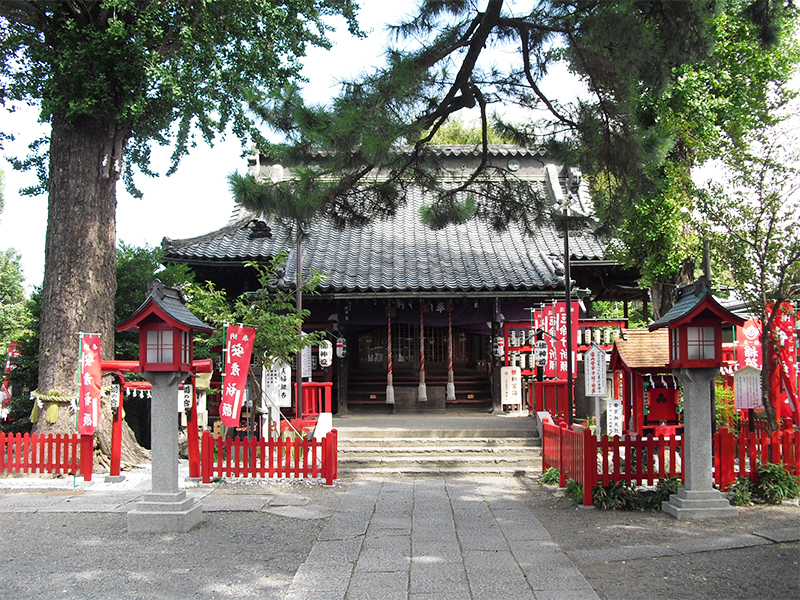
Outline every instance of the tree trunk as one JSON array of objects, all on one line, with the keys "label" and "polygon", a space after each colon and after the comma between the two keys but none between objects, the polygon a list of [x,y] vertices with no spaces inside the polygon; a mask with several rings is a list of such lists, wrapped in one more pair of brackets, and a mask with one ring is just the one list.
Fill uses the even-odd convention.
[{"label": "tree trunk", "polygon": [[674,305],[674,292],[678,286],[690,283],[694,280],[695,260],[687,258],[683,263],[680,271],[672,277],[672,280],[667,282],[656,282],[650,286],[651,299],[653,304],[654,320],[661,318]]},{"label": "tree trunk", "polygon": [[[50,151],[48,222],[47,230],[40,333],[38,389],[40,393],[50,395],[55,392],[62,397],[76,396],[78,385],[78,332],[100,333],[102,358],[113,359],[115,326],[114,319],[114,300],[116,288],[115,220],[117,167],[127,137],[112,123],[83,118],[73,125],[56,113],[53,117]],[[46,423],[43,410],[33,430],[38,433],[54,433],[75,430],[74,413],[71,420],[60,418],[71,412],[61,403],[59,420],[53,424]]]}]

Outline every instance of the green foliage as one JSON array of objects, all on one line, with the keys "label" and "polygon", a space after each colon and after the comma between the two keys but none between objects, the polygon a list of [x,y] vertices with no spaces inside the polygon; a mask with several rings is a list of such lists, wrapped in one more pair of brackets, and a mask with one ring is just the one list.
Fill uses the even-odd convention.
[{"label": "green foliage", "polygon": [[759,465],[758,470],[758,478],[755,488],[755,492],[769,503],[774,504],[780,504],[782,501],[800,497],[800,480],[797,476],[791,475],[783,464],[778,464],[768,463]]},{"label": "green foliage", "polygon": [[578,506],[582,504],[583,500],[583,493],[582,484],[573,479],[569,478],[567,481],[567,485],[564,493],[566,497],[570,499],[574,506]]},{"label": "green foliage", "polygon": [[753,502],[754,487],[749,478],[739,476],[729,490],[729,500],[732,506],[750,506]]},{"label": "green foliage", "polygon": [[[243,294],[231,303],[222,291],[209,282],[202,286],[196,284],[191,286],[188,292],[188,306],[199,318],[218,329],[205,343],[210,347],[222,347],[225,325],[239,323],[256,329],[253,354],[260,358],[269,357],[280,358],[287,362],[302,349],[319,341],[321,334],[307,334],[301,341],[298,334],[303,322],[310,314],[307,309],[297,313],[293,291],[277,286],[275,272],[283,266],[287,256],[281,253],[266,264],[248,262],[245,266],[256,270],[260,288],[257,292]],[[301,291],[305,294],[314,294],[320,279],[320,274],[313,274],[304,283]]]},{"label": "green foliage", "polygon": [[30,418],[35,400],[28,393],[11,399],[8,408],[9,412],[7,421],[0,421],[0,431],[7,433],[30,433],[32,429],[33,425]]},{"label": "green foliage", "polygon": [[175,143],[172,170],[194,144],[195,131],[208,141],[232,123],[234,133],[243,139],[258,135],[242,101],[245,87],[257,90],[277,89],[298,76],[308,45],[328,47],[326,16],[343,15],[352,34],[361,35],[355,20],[357,5],[345,0],[297,0],[289,3],[260,0],[216,0],[212,2],[92,0],[79,3],[14,2],[0,4],[3,32],[0,38],[0,80],[3,84],[3,103],[41,101],[43,121],[58,113],[75,125],[87,117],[112,123],[124,140],[133,139],[126,151],[126,181],[131,188],[131,164],[149,173],[149,143]]},{"label": "green foliage", "polygon": [[680,477],[668,477],[658,481],[655,489],[647,490],[641,488],[632,482],[626,481],[615,482],[608,486],[596,486],[593,491],[593,505],[604,510],[660,510],[663,502],[669,500],[670,495],[675,494],[682,485]]},{"label": "green foliage", "polygon": [[[429,143],[436,145],[470,145],[479,146],[482,142],[482,126],[480,122],[466,122],[457,118],[449,118],[433,135]],[[516,143],[510,135],[506,135],[496,129],[491,121],[487,125],[487,144],[511,144]]]},{"label": "green foliage", "polygon": [[560,481],[560,473],[558,469],[554,467],[550,467],[539,477],[539,483],[543,485],[558,485]]},{"label": "green foliage", "polygon": [[0,342],[11,341],[19,341],[30,334],[31,316],[27,301],[25,297],[23,285],[24,277],[20,263],[22,257],[13,249],[8,249],[0,252]]},{"label": "green foliage", "polygon": [[738,431],[738,427],[740,419],[738,410],[736,409],[733,389],[724,385],[722,381],[718,379],[715,383],[716,428],[720,428],[725,427],[734,432]]},{"label": "green foliage", "polygon": [[[162,265],[163,253],[162,248],[152,248],[147,245],[140,247],[131,246],[120,240],[117,249],[117,264],[116,268],[117,286],[115,301],[115,322],[120,323],[128,319],[145,300],[148,282],[157,277],[167,287],[184,288],[194,281],[194,275],[185,264]],[[115,337],[115,357],[120,360],[137,360],[139,355],[138,332],[128,331],[119,333]]]}]

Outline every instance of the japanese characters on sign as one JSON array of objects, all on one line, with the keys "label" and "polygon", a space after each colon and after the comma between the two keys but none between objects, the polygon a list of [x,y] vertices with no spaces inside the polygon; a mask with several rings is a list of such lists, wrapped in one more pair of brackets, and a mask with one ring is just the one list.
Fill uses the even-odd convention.
[{"label": "japanese characters on sign", "polygon": [[607,434],[609,437],[622,435],[623,425],[623,415],[622,400],[608,400],[606,407],[606,414]]},{"label": "japanese characters on sign", "polygon": [[225,347],[226,359],[222,395],[219,406],[219,415],[223,425],[229,427],[238,426],[244,397],[253,345],[256,332],[253,328],[237,325],[227,326]]},{"label": "japanese characters on sign", "polygon": [[749,366],[759,370],[762,368],[761,359],[761,321],[758,319],[749,319],[743,326],[736,328],[737,356],[737,364],[740,369]]},{"label": "japanese characters on sign", "polygon": [[503,405],[518,405],[522,406],[522,393],[521,370],[519,367],[501,367],[501,401]]},{"label": "japanese characters on sign", "polygon": [[78,435],[93,435],[99,421],[100,406],[101,362],[100,335],[81,335],[80,366],[80,380],[78,404]]},{"label": "japanese characters on sign", "polygon": [[331,342],[327,340],[324,340],[319,343],[318,350],[319,363],[320,367],[324,368],[328,368],[332,365],[333,353],[333,348]]},{"label": "japanese characters on sign", "polygon": [[585,382],[585,395],[592,397],[605,397],[607,394],[607,379],[606,356],[605,351],[596,344],[592,344],[589,350],[585,351],[583,359]]},{"label": "japanese characters on sign", "polygon": [[291,407],[292,402],[291,387],[291,366],[284,361],[277,359],[268,364],[266,364],[262,370],[262,405],[286,408]]},{"label": "japanese characters on sign", "polygon": [[761,371],[751,366],[748,366],[734,373],[734,385],[735,405],[738,410],[747,409],[756,409],[762,407]]}]

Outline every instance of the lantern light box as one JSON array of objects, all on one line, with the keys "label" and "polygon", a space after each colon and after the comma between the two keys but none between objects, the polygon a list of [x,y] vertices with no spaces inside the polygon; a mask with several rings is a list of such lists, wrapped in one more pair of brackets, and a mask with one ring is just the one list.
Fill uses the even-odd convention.
[{"label": "lantern light box", "polygon": [[669,311],[649,326],[650,332],[666,326],[670,330],[670,356],[669,365],[672,369],[689,368],[714,368],[722,365],[722,324],[726,323],[741,326],[745,320],[720,305],[713,297],[710,286],[706,279],[702,278],[677,290],[675,303]]},{"label": "lantern light box", "polygon": [[185,305],[185,298],[180,290],[165,287],[159,280],[153,280],[148,286],[148,294],[144,302],[129,319],[117,327],[118,331],[139,328],[139,363],[142,371],[151,372],[169,371],[178,372],[192,372],[193,353],[192,349],[193,331],[213,332],[213,328],[200,321]]}]

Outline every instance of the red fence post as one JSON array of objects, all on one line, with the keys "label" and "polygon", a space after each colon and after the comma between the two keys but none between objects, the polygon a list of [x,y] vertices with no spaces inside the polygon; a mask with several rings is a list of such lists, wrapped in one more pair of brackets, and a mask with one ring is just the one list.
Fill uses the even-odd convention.
[{"label": "red fence post", "polygon": [[559,487],[565,488],[567,483],[564,447],[564,439],[566,434],[567,428],[566,422],[562,421],[559,423],[558,434],[558,446],[559,468],[560,477],[559,482]]},{"label": "red fence post", "polygon": [[203,456],[201,462],[202,483],[210,483],[212,466],[213,454],[212,443],[213,437],[209,431],[204,431],[202,439],[202,452]]},{"label": "red fence post", "polygon": [[81,473],[85,481],[91,481],[92,477],[93,469],[94,440],[93,435],[81,435]]},{"label": "red fence post", "polygon": [[597,477],[597,440],[588,427],[583,431],[582,442],[582,455],[583,499],[583,506],[589,506],[593,505],[593,490]]}]

